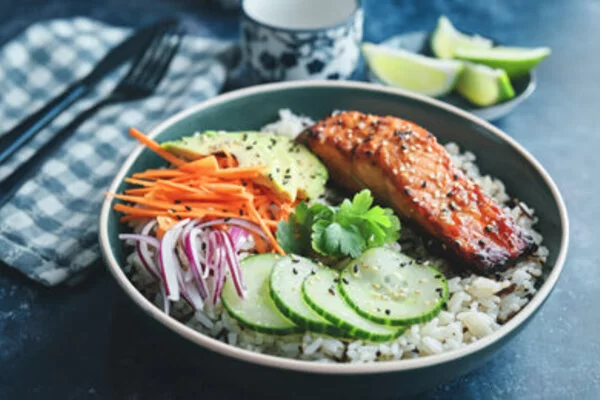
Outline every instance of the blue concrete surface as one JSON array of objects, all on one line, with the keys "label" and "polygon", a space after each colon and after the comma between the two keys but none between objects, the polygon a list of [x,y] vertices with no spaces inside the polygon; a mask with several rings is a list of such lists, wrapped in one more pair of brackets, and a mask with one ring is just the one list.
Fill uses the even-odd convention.
[{"label": "blue concrete surface", "polygon": [[[366,0],[366,40],[378,42],[394,34],[432,27],[439,14],[447,14],[459,27],[493,37],[505,43],[517,45],[549,45],[554,54],[538,68],[538,89],[526,103],[497,124],[529,149],[546,167],[564,194],[570,214],[572,233],[570,253],[564,273],[555,291],[531,324],[490,362],[481,368],[419,397],[425,399],[600,399],[600,312],[597,307],[600,284],[599,272],[600,259],[595,242],[600,235],[600,185],[597,181],[600,163],[596,153],[600,145],[600,103],[599,94],[600,53],[597,41],[600,36],[600,4],[597,0],[499,1],[473,0]],[[200,398],[208,400],[248,398],[234,389],[211,384],[172,356],[161,338],[139,328],[119,297],[110,277],[100,269],[79,287],[47,289],[30,282],[9,268],[0,265],[0,399],[151,399]],[[135,26],[169,13],[179,15],[193,31],[233,39],[237,37],[236,15],[219,11],[202,1],[116,0],[29,0],[22,2],[0,1],[0,43],[4,43],[31,23],[42,19],[79,15],[86,15],[116,24]]]}]

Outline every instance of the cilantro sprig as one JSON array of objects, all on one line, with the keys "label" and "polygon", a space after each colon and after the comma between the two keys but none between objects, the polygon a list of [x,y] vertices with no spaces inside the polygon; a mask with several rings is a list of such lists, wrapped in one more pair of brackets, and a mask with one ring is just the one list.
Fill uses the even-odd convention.
[{"label": "cilantro sprig", "polygon": [[395,241],[399,238],[400,222],[391,209],[373,206],[373,198],[369,190],[365,189],[355,195],[352,201],[346,198],[338,208],[317,203],[310,206],[303,202],[299,203],[287,221],[283,221],[279,223],[276,235],[280,245],[286,252],[307,256],[316,253],[320,255],[337,259],[347,257],[357,257],[369,248],[380,246],[386,243]]}]

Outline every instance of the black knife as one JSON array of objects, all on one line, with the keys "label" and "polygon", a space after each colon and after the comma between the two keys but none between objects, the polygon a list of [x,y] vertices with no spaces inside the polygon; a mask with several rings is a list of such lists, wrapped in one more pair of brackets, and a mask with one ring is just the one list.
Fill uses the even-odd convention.
[{"label": "black knife", "polygon": [[105,55],[88,75],[68,87],[59,95],[43,107],[25,119],[0,138],[0,165],[13,154],[73,103],[87,94],[101,80],[121,65],[128,61],[140,51],[147,47],[156,30],[177,22],[175,19],[166,19],[141,28],[131,35]]}]

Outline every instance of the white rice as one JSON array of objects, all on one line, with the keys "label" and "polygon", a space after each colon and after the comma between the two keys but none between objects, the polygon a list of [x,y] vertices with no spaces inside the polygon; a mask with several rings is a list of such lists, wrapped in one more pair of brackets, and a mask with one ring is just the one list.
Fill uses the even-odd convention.
[{"label": "white rice", "polygon": [[[330,337],[309,333],[301,335],[273,336],[253,332],[241,326],[217,305],[211,313],[195,312],[183,301],[172,305],[170,314],[194,329],[231,345],[257,352],[317,362],[340,362],[363,363],[376,361],[410,359],[425,356],[463,347],[493,332],[523,308],[536,292],[543,279],[543,266],[549,251],[541,244],[543,237],[533,229],[537,221],[532,209],[521,202],[512,208],[506,205],[510,199],[501,180],[480,173],[473,153],[461,151],[456,143],[449,143],[445,146],[454,163],[470,178],[479,184],[484,191],[505,207],[505,211],[511,214],[520,226],[534,238],[539,247],[536,253],[507,270],[490,277],[484,277],[473,274],[459,276],[442,258],[432,256],[427,253],[426,240],[403,225],[401,242],[392,246],[412,256],[421,258],[440,269],[448,279],[450,296],[445,310],[430,322],[410,326],[403,335],[392,341],[380,344],[367,343],[359,340],[347,343]],[[132,281],[144,295],[162,309],[163,302],[157,286],[141,264],[137,255],[134,251],[129,257],[126,269]],[[314,122],[308,118],[296,116],[289,110],[280,110],[279,120],[264,127],[264,131],[293,136]]]}]

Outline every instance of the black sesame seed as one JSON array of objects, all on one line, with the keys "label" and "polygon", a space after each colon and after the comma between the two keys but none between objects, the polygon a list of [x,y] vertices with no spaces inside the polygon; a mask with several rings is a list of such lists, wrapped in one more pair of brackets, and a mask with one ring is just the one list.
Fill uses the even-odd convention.
[{"label": "black sesame seed", "polygon": [[277,140],[273,138],[270,139],[271,141],[272,146],[275,146],[277,144]]},{"label": "black sesame seed", "polygon": [[487,225],[485,228],[485,230],[487,233],[491,233],[493,229],[491,225]]},{"label": "black sesame seed", "polygon": [[270,172],[268,175],[269,180],[273,181],[273,176]]},{"label": "black sesame seed", "polygon": [[192,207],[188,206],[190,205],[185,205],[185,209],[188,211],[192,211]]},{"label": "black sesame seed", "polygon": [[301,261],[298,259],[292,259],[292,262],[294,263],[298,263]]},{"label": "black sesame seed", "polygon": [[333,282],[334,280],[334,283],[339,283],[339,278],[334,278]]},{"label": "black sesame seed", "polygon": [[290,167],[288,167],[287,169],[286,167],[285,173],[288,174],[290,173]]},{"label": "black sesame seed", "polygon": [[312,270],[311,271],[311,275],[315,275],[316,273],[316,271]]},{"label": "black sesame seed", "polygon": [[456,172],[453,176],[453,178],[455,181],[458,180],[459,176]]},{"label": "black sesame seed", "polygon": [[181,204],[181,200],[174,200],[174,204]]},{"label": "black sesame seed", "polygon": [[294,275],[297,275],[298,273],[297,269],[295,268],[293,268],[292,271]]},{"label": "black sesame seed", "polygon": [[433,277],[436,279],[441,279],[443,276],[440,274],[438,274]]},{"label": "black sesame seed", "polygon": [[450,198],[454,196],[454,192],[451,191],[447,193],[447,197]]},{"label": "black sesame seed", "polygon": [[244,133],[242,137],[243,141],[246,141],[248,138],[248,134],[246,133]]},{"label": "black sesame seed", "polygon": [[342,282],[347,285],[349,284],[349,282],[346,278],[342,278]]},{"label": "black sesame seed", "polygon": [[484,241],[480,239],[478,242],[478,244],[482,247],[486,246],[485,245],[485,242]]},{"label": "black sesame seed", "polygon": [[358,265],[356,264],[352,266],[353,270],[353,271],[355,274],[358,273]]},{"label": "black sesame seed", "polygon": [[335,291],[333,287],[330,287],[328,290],[329,293],[333,296],[335,296]]},{"label": "black sesame seed", "polygon": [[404,191],[404,192],[406,195],[410,195],[411,193],[411,192],[409,188],[405,188]]},{"label": "black sesame seed", "polygon": [[177,220],[182,220],[182,217],[179,215],[177,215],[175,216]]},{"label": "black sesame seed", "polygon": [[250,145],[245,148],[247,150],[252,150],[253,148],[254,147]]},{"label": "black sesame seed", "polygon": [[367,143],[372,140],[373,136],[374,135],[368,135],[363,141],[363,143]]},{"label": "black sesame seed", "polygon": [[232,219],[228,217],[229,218],[225,218],[224,221],[226,223],[230,221]]},{"label": "black sesame seed", "polygon": [[244,213],[242,209],[239,209],[239,215],[242,216],[243,216]]},{"label": "black sesame seed", "polygon": [[176,211],[175,209],[169,209],[168,212],[173,213],[177,212]]},{"label": "black sesame seed", "polygon": [[407,146],[403,144],[402,143],[401,148],[404,152],[405,151],[407,150]]},{"label": "black sesame seed", "polygon": [[366,151],[366,155],[369,156],[371,156],[375,153],[371,150],[367,150],[369,151]]},{"label": "black sesame seed", "polygon": [[385,312],[385,314],[389,316],[391,314],[391,310],[390,309],[386,309]]},{"label": "black sesame seed", "polygon": [[456,205],[451,201],[449,204],[449,208],[453,211],[456,211],[457,209]]},{"label": "black sesame seed", "polygon": [[426,188],[427,186],[427,181],[423,181],[421,186],[422,188]]},{"label": "black sesame seed", "polygon": [[242,186],[245,187],[247,187],[247,182],[243,181],[245,182],[242,182]]}]

